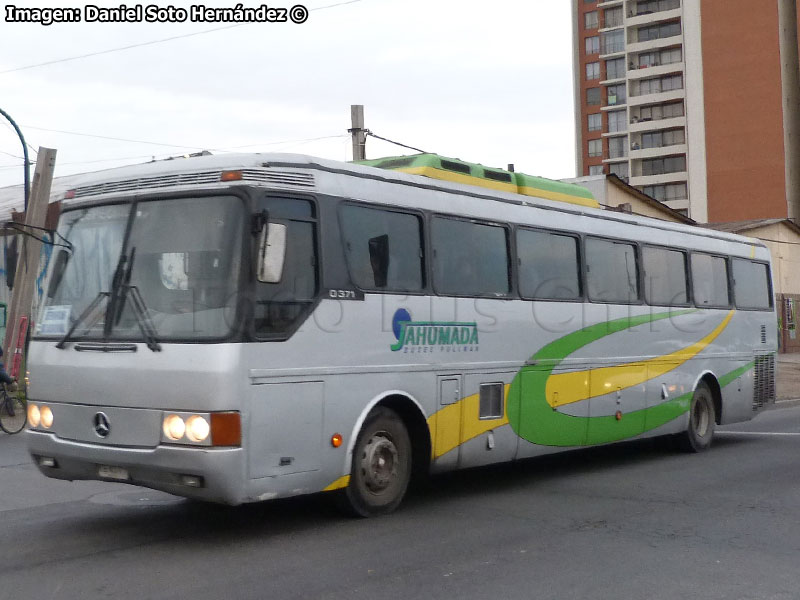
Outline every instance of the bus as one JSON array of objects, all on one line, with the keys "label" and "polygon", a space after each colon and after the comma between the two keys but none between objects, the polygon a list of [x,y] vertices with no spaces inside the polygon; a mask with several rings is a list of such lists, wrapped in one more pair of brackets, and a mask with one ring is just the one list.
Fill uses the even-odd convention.
[{"label": "bus", "polygon": [[496,189],[500,171],[431,155],[363,166],[284,153],[212,156],[144,164],[75,177],[60,187],[59,247],[54,247],[29,350],[29,451],[40,471],[50,478],[126,482],[188,497],[230,505],[328,491],[352,512],[363,517],[391,512],[400,504],[413,477],[653,436],[673,436],[688,452],[708,449],[717,425],[749,420],[775,399],[776,320],[768,249],[757,240],[712,230],[603,210],[582,187],[511,175],[518,189]]}]

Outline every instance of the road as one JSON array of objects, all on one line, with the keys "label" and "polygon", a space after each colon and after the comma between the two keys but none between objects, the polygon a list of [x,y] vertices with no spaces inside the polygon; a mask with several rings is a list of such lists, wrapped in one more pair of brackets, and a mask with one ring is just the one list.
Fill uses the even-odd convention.
[{"label": "road", "polygon": [[314,497],[233,508],[205,505],[134,487],[98,482],[58,482],[39,476],[25,454],[22,436],[0,436],[0,599],[84,598],[301,599],[313,598],[448,599],[674,599],[678,598],[783,600],[800,598],[800,406],[788,404],[718,433],[711,451],[697,455],[678,454],[662,442],[646,441],[572,453],[436,478],[427,489],[416,491],[393,516],[361,521],[339,516],[324,498]]}]

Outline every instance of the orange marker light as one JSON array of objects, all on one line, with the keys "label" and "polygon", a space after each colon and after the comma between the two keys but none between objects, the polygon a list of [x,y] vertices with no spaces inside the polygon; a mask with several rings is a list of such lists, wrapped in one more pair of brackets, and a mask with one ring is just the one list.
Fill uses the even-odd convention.
[{"label": "orange marker light", "polygon": [[237,412],[225,412],[221,413],[210,413],[210,422],[211,440],[212,446],[241,446],[242,437],[241,430],[241,415]]},{"label": "orange marker light", "polygon": [[621,411],[617,411],[615,415],[617,421],[619,421],[622,419],[622,415],[623,416]]},{"label": "orange marker light", "polygon": [[338,448],[342,445],[343,439],[342,435],[337,433],[331,437],[331,444],[334,448]]},{"label": "orange marker light", "polygon": [[243,176],[241,171],[223,171],[221,174],[220,181],[225,182],[242,180]]}]

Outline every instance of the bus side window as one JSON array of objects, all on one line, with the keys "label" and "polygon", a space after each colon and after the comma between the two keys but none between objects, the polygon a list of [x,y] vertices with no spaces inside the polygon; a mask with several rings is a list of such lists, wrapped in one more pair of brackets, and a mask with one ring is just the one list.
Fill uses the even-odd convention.
[{"label": "bus side window", "polygon": [[691,257],[691,263],[694,299],[697,306],[704,307],[728,307],[730,303],[730,296],[728,286],[728,275],[727,260],[721,257],[698,253],[693,253]]},{"label": "bus side window", "polygon": [[364,290],[418,292],[424,288],[422,230],[421,219],[416,215],[395,211],[348,204],[343,204],[340,210],[341,221],[347,265],[354,284]]},{"label": "bus side window", "polygon": [[639,299],[638,272],[636,256],[636,248],[633,244],[594,238],[586,238],[587,287],[590,300],[602,302],[627,303],[635,302]]}]

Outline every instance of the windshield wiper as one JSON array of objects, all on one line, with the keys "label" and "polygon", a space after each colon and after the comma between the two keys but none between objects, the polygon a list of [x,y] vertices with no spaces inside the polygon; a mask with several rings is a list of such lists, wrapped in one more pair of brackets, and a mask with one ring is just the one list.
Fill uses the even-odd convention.
[{"label": "windshield wiper", "polygon": [[108,308],[109,318],[105,331],[110,333],[113,325],[119,324],[128,296],[130,292],[132,311],[148,348],[153,351],[161,351],[161,346],[157,338],[157,331],[140,291],[137,287],[130,284],[132,271],[136,253],[135,245],[131,250],[129,258],[122,254],[113,278],[113,289],[117,293],[112,296],[111,303]]},{"label": "windshield wiper", "polygon": [[56,345],[56,348],[63,349],[68,341],[70,341],[75,331],[79,325],[83,323],[94,310],[99,306],[103,299],[107,299],[111,296],[110,292],[105,292],[101,291],[92,302],[78,317],[67,332]]}]

